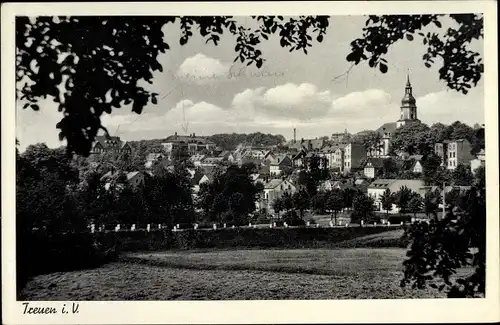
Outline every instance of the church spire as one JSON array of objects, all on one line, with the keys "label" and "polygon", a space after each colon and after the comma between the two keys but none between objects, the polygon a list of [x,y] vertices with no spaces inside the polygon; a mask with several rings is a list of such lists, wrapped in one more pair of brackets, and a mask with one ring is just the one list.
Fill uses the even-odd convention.
[{"label": "church spire", "polygon": [[412,94],[412,87],[410,82],[409,71],[408,69],[407,76],[407,81],[405,89],[405,94],[406,94],[411,96]]},{"label": "church spire", "polygon": [[412,93],[412,88],[410,80],[409,71],[408,69],[407,74],[407,81],[405,89],[405,94],[401,102],[401,111],[400,118],[397,123],[398,128],[408,123],[420,123],[417,117],[417,112],[416,101]]}]

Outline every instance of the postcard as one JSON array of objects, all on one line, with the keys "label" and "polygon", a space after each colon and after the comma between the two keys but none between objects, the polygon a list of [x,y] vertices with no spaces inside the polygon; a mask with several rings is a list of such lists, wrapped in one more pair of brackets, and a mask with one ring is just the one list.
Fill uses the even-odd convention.
[{"label": "postcard", "polygon": [[45,3],[7,3],[2,6],[2,304],[5,324],[174,324],[426,322],[498,321],[500,300],[499,284],[497,19],[494,1],[341,1],[337,2]]}]

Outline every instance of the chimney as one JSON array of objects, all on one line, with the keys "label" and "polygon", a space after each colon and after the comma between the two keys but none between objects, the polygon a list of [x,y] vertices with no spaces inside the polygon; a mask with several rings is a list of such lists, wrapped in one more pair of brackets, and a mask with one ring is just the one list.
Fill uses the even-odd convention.
[{"label": "chimney", "polygon": [[293,131],[293,143],[296,143],[296,128],[294,128]]},{"label": "chimney", "polygon": [[195,133],[193,133],[193,137],[196,137]]}]

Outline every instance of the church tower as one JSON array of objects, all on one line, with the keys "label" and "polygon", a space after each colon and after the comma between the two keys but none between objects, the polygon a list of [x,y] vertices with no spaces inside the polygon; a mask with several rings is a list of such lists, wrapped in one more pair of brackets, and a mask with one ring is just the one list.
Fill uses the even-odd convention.
[{"label": "church tower", "polygon": [[401,102],[401,107],[400,118],[395,125],[399,128],[404,125],[412,123],[420,123],[417,117],[417,112],[416,101],[412,93],[412,87],[410,81],[409,72],[407,76],[407,81],[405,89],[405,94]]}]

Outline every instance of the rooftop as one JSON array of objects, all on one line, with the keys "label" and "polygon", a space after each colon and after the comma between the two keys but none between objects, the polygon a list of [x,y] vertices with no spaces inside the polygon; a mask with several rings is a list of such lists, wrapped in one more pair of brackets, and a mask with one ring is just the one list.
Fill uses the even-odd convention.
[{"label": "rooftop", "polygon": [[382,168],[384,164],[384,159],[382,158],[368,158],[366,162],[365,167],[369,167]]},{"label": "rooftop", "polygon": [[397,124],[394,122],[390,122],[384,124],[377,129],[376,132],[383,134],[385,133],[389,133],[394,134],[397,128]]}]

